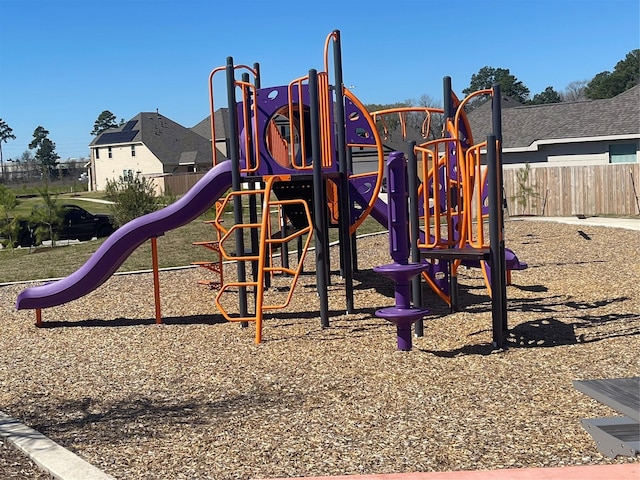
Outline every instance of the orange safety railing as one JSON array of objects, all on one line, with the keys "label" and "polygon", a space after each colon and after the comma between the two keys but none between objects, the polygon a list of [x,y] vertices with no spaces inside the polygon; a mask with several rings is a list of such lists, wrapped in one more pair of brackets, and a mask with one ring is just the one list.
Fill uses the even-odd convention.
[{"label": "orange safety railing", "polygon": [[329,50],[330,44],[332,40],[335,41],[337,37],[337,32],[333,31],[329,34],[328,34],[325,40],[324,49],[324,70],[325,72],[329,72]]},{"label": "orange safety railing", "polygon": [[[418,163],[422,163],[422,177],[424,181],[422,191],[422,197],[424,213],[423,221],[425,230],[424,242],[419,242],[419,248],[441,248],[452,247],[458,244],[454,237],[454,219],[461,216],[463,199],[459,168],[455,179],[451,175],[454,158],[459,153],[460,141],[454,138],[443,138],[430,141],[415,147],[414,151],[418,157]],[[431,191],[427,190],[431,184]]]},{"label": "orange safety railing", "polygon": [[[307,142],[311,142],[305,136],[307,118],[304,111],[303,90],[303,83],[308,80],[308,75],[291,81],[288,86],[288,115],[290,136],[294,135],[294,132],[298,132],[300,159],[300,164],[296,160],[296,152],[294,147],[290,152],[290,164],[292,168],[299,170],[308,170],[313,167],[307,160],[305,152],[307,151]],[[297,86],[298,97],[294,99],[293,88]],[[295,119],[298,118],[298,127],[296,130]]]},{"label": "orange safety railing", "polygon": [[407,115],[413,113],[422,113],[426,115],[421,125],[421,136],[426,139],[429,134],[431,126],[433,114],[441,114],[445,113],[442,109],[429,107],[398,107],[396,108],[385,109],[372,112],[370,113],[376,123],[380,120],[383,130],[385,140],[388,134],[388,128],[385,120],[385,116],[393,114],[397,114],[401,130],[402,138],[406,138],[407,132]]},{"label": "orange safety railing", "polygon": [[483,214],[483,207],[486,210],[487,205],[483,204],[483,197],[487,198],[485,190],[488,169],[482,167],[481,160],[481,153],[482,149],[486,149],[487,141],[474,145],[467,150],[465,162],[467,171],[469,172],[468,178],[464,185],[464,195],[465,201],[468,205],[466,209],[468,213],[465,217],[467,234],[466,237],[467,244],[475,248],[480,248],[487,247],[488,243],[486,238],[484,225],[489,216],[488,212]]},{"label": "orange safety railing", "polygon": [[277,125],[273,122],[269,122],[266,134],[266,140],[267,146],[272,156],[276,162],[282,165],[286,165],[289,158],[289,144],[285,138],[284,139]]},{"label": "orange safety railing", "polygon": [[[288,112],[290,132],[298,131],[300,160],[296,162],[296,154],[295,149],[291,149],[290,155],[292,168],[299,170],[312,170],[313,166],[305,154],[308,143],[312,140],[306,138],[307,120],[304,109],[303,92],[303,86],[308,80],[308,75],[296,79],[288,84]],[[332,166],[334,159],[332,143],[332,121],[330,111],[332,98],[330,92],[327,72],[318,72],[319,130],[321,145],[321,164],[323,168]],[[295,128],[295,119],[299,119],[298,129]],[[294,94],[294,87],[297,87],[297,98]]]},{"label": "orange safety railing", "polygon": [[471,99],[481,95],[491,95],[494,91],[491,89],[482,89],[484,90],[479,90],[470,94],[461,101],[459,101],[454,93],[454,104],[457,104],[456,112],[453,121],[453,131],[456,137],[460,134],[461,123],[464,123],[468,137],[466,140],[469,146],[473,144],[473,140],[471,130],[469,125],[464,107]]},{"label": "orange safety railing", "polygon": [[[482,208],[481,202],[484,182],[486,178],[486,169],[482,169],[480,151],[486,147],[486,142],[472,146],[473,141],[464,110],[465,105],[473,98],[482,95],[492,94],[491,88],[472,93],[461,101],[454,96],[455,114],[453,120],[446,120],[444,127],[449,136],[424,143],[415,147],[416,154],[422,163],[424,184],[422,188],[423,198],[425,233],[430,233],[419,247],[426,248],[462,247],[467,245],[477,248],[485,245],[484,236]],[[454,240],[455,234],[453,230],[454,219],[459,221],[458,241]],[[463,122],[467,135],[466,139],[460,137]],[[475,211],[473,205],[474,191],[477,199]],[[431,195],[424,185],[432,185]],[[442,224],[447,227],[444,233]],[[453,162],[455,158],[455,168]]]},{"label": "orange safety railing", "polygon": [[[482,165],[481,154],[486,148],[486,141],[478,144],[474,144],[464,107],[472,98],[482,95],[492,95],[493,89],[485,89],[473,93],[460,101],[453,95],[454,105],[456,109],[453,119],[446,119],[443,129],[443,138],[424,143],[415,147],[415,152],[422,164],[423,183],[419,193],[423,200],[424,215],[421,220],[425,230],[424,242],[418,242],[419,248],[427,249],[448,248],[486,248],[488,244],[485,223],[488,219],[488,213],[482,213],[487,210],[485,188],[487,177],[487,168]],[[426,280],[436,293],[450,304],[450,300],[425,273]],[[456,259],[451,261],[451,275],[455,276],[462,260]],[[482,270],[486,285],[490,288],[485,263],[481,262]]]},{"label": "orange safety railing", "polygon": [[[236,81],[235,85],[241,89],[241,101],[245,108],[245,114],[241,116],[243,121],[241,133],[244,132],[243,139],[245,147],[246,161],[245,167],[240,169],[241,173],[255,173],[260,166],[259,143],[258,116],[256,111],[257,105],[255,101],[256,95],[256,86],[248,82]],[[247,133],[251,131],[252,139]],[[254,110],[252,115],[251,109]]]}]

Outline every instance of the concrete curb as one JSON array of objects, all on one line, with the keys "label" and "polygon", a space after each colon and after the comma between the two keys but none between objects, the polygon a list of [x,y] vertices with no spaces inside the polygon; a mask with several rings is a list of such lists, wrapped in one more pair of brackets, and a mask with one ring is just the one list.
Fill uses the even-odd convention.
[{"label": "concrete curb", "polygon": [[39,432],[19,422],[0,411],[0,438],[29,457],[39,468],[57,480],[116,480],[111,476],[106,474],[73,453],[54,442]]},{"label": "concrete curb", "polygon": [[304,477],[272,479],[270,480],[601,480],[605,479],[626,480],[638,480],[640,472],[640,463],[624,464],[575,466],[536,468],[520,468],[493,470],[455,471],[416,473],[379,474],[365,475],[353,475],[329,477]]}]

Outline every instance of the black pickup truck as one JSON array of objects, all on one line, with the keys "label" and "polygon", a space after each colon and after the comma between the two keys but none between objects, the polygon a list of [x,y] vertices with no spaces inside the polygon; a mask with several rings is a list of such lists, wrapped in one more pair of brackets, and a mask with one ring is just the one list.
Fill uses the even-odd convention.
[{"label": "black pickup truck", "polygon": [[[90,240],[95,237],[100,238],[108,236],[114,231],[110,216],[106,214],[94,214],[89,212],[83,208],[76,205],[68,204],[64,204],[62,207],[64,214],[62,223],[54,230],[57,235],[57,240],[76,240],[85,241]],[[34,225],[26,220],[19,220],[20,229],[17,238],[14,242],[14,246],[20,246],[27,247],[37,245],[35,231],[38,225]],[[7,240],[0,237],[0,242],[6,244]]]}]

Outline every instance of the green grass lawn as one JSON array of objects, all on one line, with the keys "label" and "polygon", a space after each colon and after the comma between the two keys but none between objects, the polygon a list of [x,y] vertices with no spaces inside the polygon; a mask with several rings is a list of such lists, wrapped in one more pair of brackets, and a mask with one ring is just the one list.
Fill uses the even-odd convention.
[{"label": "green grass lawn", "polygon": [[[43,246],[28,248],[0,249],[0,283],[15,282],[64,277],[74,272],[84,264],[106,239],[100,239],[82,243],[61,241],[57,242],[55,247]],[[207,213],[196,220],[180,228],[169,231],[158,239],[158,257],[160,268],[187,266],[196,261],[211,260],[214,253],[199,246],[193,246],[192,242],[216,239],[216,233],[212,226],[203,222],[214,218],[214,209],[210,209]],[[109,213],[109,205],[83,200],[87,199],[105,199],[104,192],[88,192],[84,190],[85,185],[67,184],[52,182],[49,186],[49,190],[56,193],[57,204],[75,204],[93,213]],[[35,184],[31,186],[24,185],[8,186],[18,197],[19,205],[10,214],[15,217],[28,217],[35,205],[41,205],[43,201],[37,190],[44,186]],[[147,241],[135,250],[120,267],[120,272],[152,269],[151,242]],[[370,217],[359,227],[358,234],[363,234],[387,230]],[[337,241],[338,230],[333,228],[329,230],[329,241]],[[231,203],[227,208],[231,212]],[[296,249],[293,244],[290,249]]]},{"label": "green grass lawn", "polygon": [[[59,241],[54,248],[43,246],[31,248],[6,249],[0,250],[0,283],[67,276],[83,265],[106,239],[77,243]],[[214,239],[214,232],[211,226],[205,224],[201,221],[195,221],[180,228],[166,232],[164,236],[158,238],[158,253],[160,268],[188,265],[193,261],[208,259],[206,251],[201,246],[197,248],[191,244],[193,241]],[[148,269],[152,267],[151,242],[145,242],[131,254],[121,267],[119,271],[130,271]]]},{"label": "green grass lawn", "polygon": [[[82,200],[85,198],[92,199],[104,199],[104,192],[81,192],[79,193],[62,193],[57,195],[56,200],[58,204],[75,204],[80,206],[93,213],[109,213],[109,206],[106,204],[87,201]],[[41,205],[44,203],[39,194],[35,196],[23,197],[18,197],[18,206],[11,212],[11,216],[16,217],[28,217],[35,205]]]},{"label": "green grass lawn", "polygon": [[[64,277],[72,273],[83,265],[106,239],[79,243],[57,242],[54,248],[43,246],[31,248],[4,249],[0,250],[0,283]],[[191,242],[215,239],[215,229],[203,221],[212,218],[209,213],[196,220],[180,228],[166,232],[164,236],[158,238],[158,256],[160,268],[183,266],[188,265],[195,261],[211,260],[213,253],[199,246],[193,246]],[[119,271],[130,271],[152,269],[151,242],[147,241],[135,250],[119,269]],[[385,229],[371,218],[367,218],[358,231],[359,234],[381,231]],[[100,204],[85,202],[77,203],[97,214],[98,210],[92,207]],[[335,241],[337,237],[337,229],[330,229],[330,240]]]}]

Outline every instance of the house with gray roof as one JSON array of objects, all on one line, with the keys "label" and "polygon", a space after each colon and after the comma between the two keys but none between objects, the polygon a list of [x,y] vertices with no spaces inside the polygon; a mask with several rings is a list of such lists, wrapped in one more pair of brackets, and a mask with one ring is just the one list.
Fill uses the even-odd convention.
[{"label": "house with gray roof", "polygon": [[[502,101],[503,163],[505,168],[521,168],[528,163],[532,168],[538,166],[576,166],[624,163],[638,163],[640,159],[640,84],[612,98],[527,106],[506,98]],[[491,106],[489,101],[469,113],[468,117],[475,143],[482,142],[491,131]]]},{"label": "house with gray roof", "polygon": [[217,154],[216,159],[218,162],[227,158],[228,145],[227,140],[229,137],[229,125],[228,108],[220,108],[214,112],[214,123],[215,135],[212,135],[212,130],[211,117],[210,115],[191,128],[192,131],[206,138],[210,141],[213,141],[217,149]]},{"label": "house with gray roof", "polygon": [[[214,116],[215,131],[216,131],[215,137],[217,142],[225,142],[229,132],[228,117],[228,108],[221,108],[215,111]],[[211,128],[211,116],[210,115],[191,128],[191,130],[200,135],[210,140],[212,139]]]},{"label": "house with gray roof", "polygon": [[90,190],[105,190],[107,180],[116,180],[120,177],[133,178],[137,174],[150,178],[171,174],[205,171],[212,167],[212,158],[211,141],[206,137],[173,121],[157,112],[141,112],[121,127],[110,129],[95,137],[89,146],[91,154],[90,159]]}]

